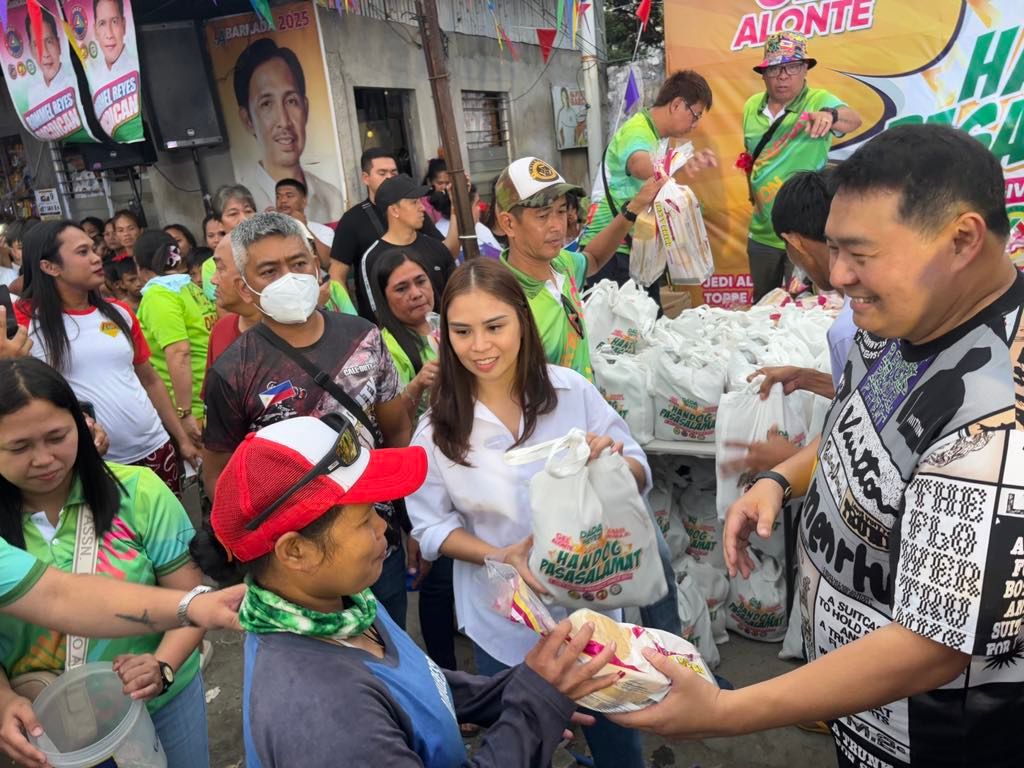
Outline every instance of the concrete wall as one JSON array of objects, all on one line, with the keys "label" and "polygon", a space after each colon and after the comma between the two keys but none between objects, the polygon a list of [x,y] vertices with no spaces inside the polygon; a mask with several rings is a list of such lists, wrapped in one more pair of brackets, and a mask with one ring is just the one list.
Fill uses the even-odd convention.
[{"label": "concrete wall", "polygon": [[[318,8],[330,87],[334,103],[348,205],[354,204],[366,194],[359,177],[358,158],[362,151],[354,100],[354,87],[396,88],[410,91],[411,153],[417,174],[424,172],[427,160],[435,155],[440,142],[423,50],[418,43],[418,30],[413,26]],[[556,151],[551,86],[577,83],[581,62],[580,51],[555,48],[547,68],[542,61],[539,46],[516,43],[520,61],[511,61],[507,51],[501,54],[495,38],[447,32],[451,90],[462,147],[466,147],[461,92],[467,90],[503,92],[509,97],[511,158],[531,154],[549,161],[570,181],[590,189],[586,149]],[[158,152],[158,171],[151,167],[143,173],[142,196],[150,227],[182,221],[200,237],[199,225],[205,213],[195,166],[190,151]],[[234,182],[234,173],[227,146],[199,149],[201,165],[211,194],[219,185]],[[105,218],[108,214],[103,198],[71,201],[73,218],[93,214]],[[14,129],[20,127],[5,91],[0,108],[0,132],[11,120]],[[44,148],[37,187],[55,185],[48,153]],[[113,208],[121,207],[131,200],[128,183],[112,185]],[[33,159],[41,145],[26,135]]]},{"label": "concrete wall", "polygon": [[[353,14],[342,17],[333,11],[319,9],[329,80],[335,105],[347,192],[350,204],[366,194],[359,179],[358,157],[362,150],[352,92],[358,87],[397,88],[411,91],[412,154],[419,174],[425,169],[426,160],[435,155],[440,142],[422,47],[408,41],[419,39],[417,30],[406,25],[386,23]],[[555,50],[546,71],[537,45],[516,44],[520,61],[510,61],[507,51],[502,55],[494,38],[448,33],[450,89],[461,143],[465,147],[461,94],[463,90],[506,92],[510,101],[511,157],[533,154],[552,162],[572,181],[588,186],[585,149],[559,153],[555,148],[554,116],[551,97],[551,86],[575,83],[581,59],[578,51]]]}]

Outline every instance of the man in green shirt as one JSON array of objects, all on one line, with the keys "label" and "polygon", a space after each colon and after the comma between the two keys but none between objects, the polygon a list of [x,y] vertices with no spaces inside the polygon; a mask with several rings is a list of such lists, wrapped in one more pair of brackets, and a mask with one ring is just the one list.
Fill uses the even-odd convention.
[{"label": "man in green shirt", "polygon": [[807,71],[816,65],[816,60],[807,56],[806,38],[794,32],[778,32],[767,37],[762,62],[752,69],[764,78],[765,92],[752,95],[745,104],[743,114],[745,156],[752,164],[749,173],[751,201],[754,207],[749,230],[748,255],[753,283],[755,302],[783,282],[788,266],[785,244],[777,235],[772,226],[771,211],[775,196],[787,177],[799,171],[818,171],[826,164],[833,136],[840,136],[859,127],[862,119],[838,98],[824,89],[810,88],[806,82]]},{"label": "man in green shirt", "polygon": [[502,172],[495,185],[495,201],[499,223],[508,238],[509,247],[500,258],[513,272],[524,289],[540,334],[546,357],[550,363],[571,368],[593,381],[593,375],[585,333],[581,292],[586,278],[597,273],[609,260],[639,212],[651,204],[665,181],[651,178],[630,201],[625,201],[611,223],[579,252],[570,252],[563,248],[567,226],[567,193],[583,194],[580,188],[568,183],[547,163],[535,157],[525,157],[515,161]]},{"label": "man in green shirt", "polygon": [[[638,194],[644,182],[655,174],[653,159],[662,138],[681,139],[692,131],[704,114],[712,105],[712,92],[706,80],[693,70],[682,70],[665,80],[652,107],[642,109],[623,123],[609,142],[604,158],[604,176],[594,193],[587,223],[580,240],[582,246],[586,246],[612,223],[615,217],[609,195],[616,210],[623,207]],[[591,279],[595,282],[611,278],[621,285],[629,279],[629,262],[630,244],[626,232],[616,245],[616,258]],[[718,165],[714,153],[708,148],[695,153],[685,166],[688,175],[692,177],[702,169]],[[648,291],[660,305],[659,286],[657,281]]]}]

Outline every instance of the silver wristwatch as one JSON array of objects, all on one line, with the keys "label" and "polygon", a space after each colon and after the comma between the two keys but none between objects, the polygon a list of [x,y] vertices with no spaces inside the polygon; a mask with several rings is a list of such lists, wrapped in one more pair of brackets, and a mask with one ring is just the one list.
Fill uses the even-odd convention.
[{"label": "silver wristwatch", "polygon": [[212,592],[213,588],[205,585],[201,585],[194,588],[185,595],[179,603],[177,610],[177,616],[180,627],[192,627],[197,626],[188,618],[188,609],[194,598],[201,594]]}]

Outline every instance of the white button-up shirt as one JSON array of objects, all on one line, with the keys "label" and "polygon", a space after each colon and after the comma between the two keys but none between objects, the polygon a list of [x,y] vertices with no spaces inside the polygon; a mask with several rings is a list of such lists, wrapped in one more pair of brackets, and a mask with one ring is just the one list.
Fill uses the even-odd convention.
[{"label": "white button-up shirt", "polygon": [[[459,527],[493,546],[504,547],[524,540],[533,530],[528,484],[533,475],[544,468],[544,460],[516,467],[506,465],[503,458],[516,438],[486,406],[476,402],[466,467],[453,463],[434,445],[429,415],[423,416],[411,444],[422,446],[428,454],[428,474],[423,486],[406,500],[414,534],[427,560],[437,559],[444,540]],[[559,402],[553,411],[538,417],[535,430],[524,447],[559,438],[576,428],[624,442],[624,455],[640,462],[646,472],[645,495],[651,488],[651,474],[645,454],[630,434],[627,426],[591,383],[571,369],[551,365],[547,368]],[[485,567],[457,560],[454,564],[454,591],[459,627],[478,645],[496,660],[510,666],[520,663],[539,639],[535,633],[502,617],[489,606]],[[549,606],[556,621],[567,616],[567,610]],[[621,621],[619,610],[607,614]]]}]

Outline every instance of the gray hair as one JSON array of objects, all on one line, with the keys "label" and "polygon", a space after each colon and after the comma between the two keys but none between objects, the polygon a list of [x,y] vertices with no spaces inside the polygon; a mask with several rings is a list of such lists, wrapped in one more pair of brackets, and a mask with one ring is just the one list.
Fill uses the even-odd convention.
[{"label": "gray hair", "polygon": [[253,195],[247,187],[238,184],[224,185],[218,188],[211,199],[211,204],[214,213],[219,220],[221,218],[224,210],[230,201],[237,200],[243,203],[247,203],[251,206],[253,210],[258,210]]},{"label": "gray hair", "polygon": [[244,276],[248,258],[248,249],[257,242],[269,236],[296,237],[308,251],[304,230],[295,219],[288,215],[276,212],[264,212],[255,215],[239,223],[232,231],[229,236],[232,248],[232,254],[239,273]]}]

